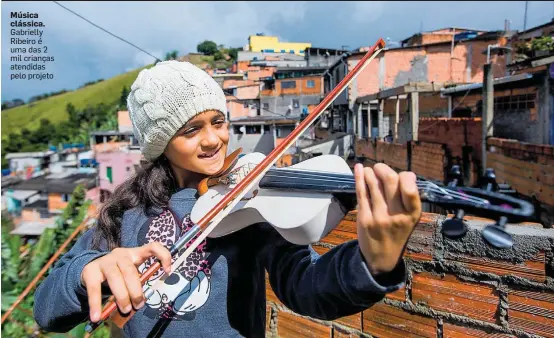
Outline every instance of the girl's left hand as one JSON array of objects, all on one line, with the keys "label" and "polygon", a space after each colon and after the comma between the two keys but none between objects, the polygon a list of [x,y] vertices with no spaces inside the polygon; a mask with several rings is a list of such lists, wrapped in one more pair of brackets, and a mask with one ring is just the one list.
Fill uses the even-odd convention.
[{"label": "girl's left hand", "polygon": [[355,169],[355,176],[358,206],[357,221],[357,230],[360,249],[367,263],[370,272],[375,275],[392,271],[402,256],[408,240],[421,215],[421,202],[416,183],[416,175],[411,172],[403,172],[399,174],[385,164],[377,163],[371,168],[356,164]]}]

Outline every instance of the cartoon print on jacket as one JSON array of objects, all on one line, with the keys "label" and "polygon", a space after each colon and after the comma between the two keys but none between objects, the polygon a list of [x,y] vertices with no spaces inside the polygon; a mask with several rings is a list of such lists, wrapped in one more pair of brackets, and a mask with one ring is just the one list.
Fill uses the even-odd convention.
[{"label": "cartoon print on jacket", "polygon": [[[154,319],[160,318],[175,319],[188,319],[194,311],[204,305],[210,295],[210,281],[211,273],[207,258],[208,254],[205,250],[206,246],[205,239],[192,253],[180,267],[166,279],[164,283],[146,303],[145,315]],[[144,244],[154,242],[160,242],[169,249],[176,240],[176,220],[170,210],[166,210],[161,214],[143,225],[146,229],[141,229],[140,233],[147,232],[143,240],[139,239],[139,243]],[[182,235],[194,226],[188,214],[180,225]],[[154,284],[164,274],[162,268],[143,286],[143,291]],[[143,263],[139,268],[141,275],[157,259],[153,256]],[[198,236],[198,234],[178,253],[182,254]],[[177,259],[178,255],[172,258],[172,263]]]}]

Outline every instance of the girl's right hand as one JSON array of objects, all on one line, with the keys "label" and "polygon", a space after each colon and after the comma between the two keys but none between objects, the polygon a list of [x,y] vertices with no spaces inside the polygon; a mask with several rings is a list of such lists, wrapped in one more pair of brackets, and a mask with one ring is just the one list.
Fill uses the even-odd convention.
[{"label": "girl's right hand", "polygon": [[144,297],[138,267],[150,257],[155,256],[160,260],[165,272],[169,274],[171,270],[171,256],[169,250],[160,243],[154,242],[143,246],[134,248],[117,248],[105,255],[87,264],[84,268],[81,275],[81,283],[87,290],[90,314],[90,320],[97,323],[100,319],[102,307],[102,283],[106,281],[115,299],[120,311],[125,314],[129,313],[133,308],[138,309],[144,305]]}]

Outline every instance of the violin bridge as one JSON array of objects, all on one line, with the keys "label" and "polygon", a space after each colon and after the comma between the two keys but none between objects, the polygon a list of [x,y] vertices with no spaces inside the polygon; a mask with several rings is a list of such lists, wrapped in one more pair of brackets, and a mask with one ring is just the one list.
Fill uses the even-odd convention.
[{"label": "violin bridge", "polygon": [[219,177],[218,182],[223,184],[226,185],[235,185],[237,184],[248,175],[249,172],[253,169],[254,165],[250,164],[246,164],[248,165],[238,167],[238,168],[232,170],[226,175]]}]

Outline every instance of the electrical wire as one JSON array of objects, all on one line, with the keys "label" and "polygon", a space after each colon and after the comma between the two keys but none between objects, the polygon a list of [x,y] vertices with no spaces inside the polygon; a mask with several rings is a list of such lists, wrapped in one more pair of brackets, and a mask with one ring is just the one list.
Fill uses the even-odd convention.
[{"label": "electrical wire", "polygon": [[120,37],[101,27],[87,19],[81,15],[66,7],[62,5],[58,2],[56,1],[52,1],[56,4],[75,15],[86,21],[96,27],[100,29],[118,39],[132,46],[141,51],[154,58],[157,62],[161,62],[163,60],[161,60],[155,56],[145,50],[126,40]]}]

